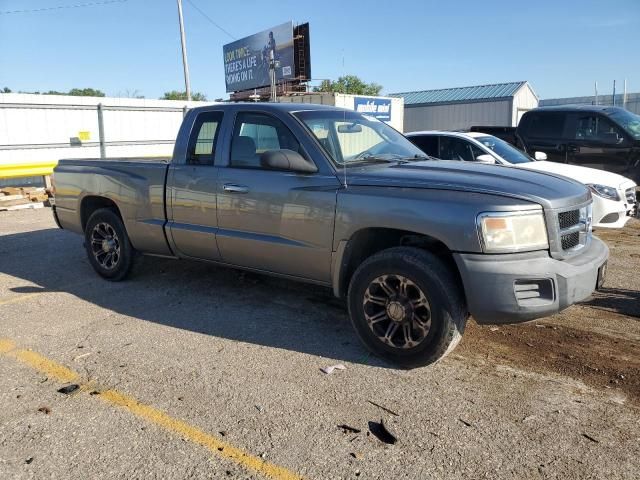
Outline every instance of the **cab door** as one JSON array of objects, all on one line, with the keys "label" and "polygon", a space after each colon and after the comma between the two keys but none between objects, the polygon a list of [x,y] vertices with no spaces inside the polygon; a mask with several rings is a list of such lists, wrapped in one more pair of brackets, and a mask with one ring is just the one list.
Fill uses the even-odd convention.
[{"label": "cab door", "polygon": [[222,260],[226,263],[309,279],[321,282],[330,282],[330,270],[337,192],[341,184],[333,173],[300,173],[292,171],[267,169],[261,165],[260,155],[269,150],[286,149],[296,151],[311,161],[292,132],[281,120],[266,112],[240,112],[236,116],[231,140],[228,165],[219,169],[218,181],[217,210],[219,226],[217,238]]},{"label": "cab door", "polygon": [[571,137],[567,143],[568,163],[593,168],[604,170],[625,175],[628,169],[630,143],[623,131],[605,116],[592,112],[572,115],[569,132]]},{"label": "cab door", "polygon": [[167,234],[177,256],[213,260],[220,260],[220,254],[216,239],[216,231],[218,227],[216,210],[217,206],[216,194],[218,170],[213,161],[219,155],[217,146],[223,118],[222,111],[209,111],[198,114],[189,137],[185,162],[172,164],[167,179],[167,213],[168,219]]},{"label": "cab door", "polygon": [[567,144],[565,136],[566,113],[562,112],[543,112],[536,111],[530,112],[523,116],[522,125],[517,128],[521,131],[520,135],[523,139],[529,155],[533,157],[535,152],[538,151],[545,153],[549,161],[567,163],[568,159]]}]

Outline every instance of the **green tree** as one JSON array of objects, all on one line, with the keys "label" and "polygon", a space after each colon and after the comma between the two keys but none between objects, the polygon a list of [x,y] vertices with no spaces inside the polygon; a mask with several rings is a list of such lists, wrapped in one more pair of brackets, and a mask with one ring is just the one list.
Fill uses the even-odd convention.
[{"label": "green tree", "polygon": [[8,87],[4,87],[0,93],[11,93],[12,91]]},{"label": "green tree", "polygon": [[[172,90],[174,91],[165,92],[163,97],[159,98],[165,100],[187,100],[187,96],[185,91],[180,91]],[[206,95],[202,93],[198,92],[192,92],[191,96],[193,101],[206,101],[207,99]]]},{"label": "green tree", "polygon": [[88,96],[101,97],[105,97],[105,94],[101,91],[96,89],[90,88],[83,88],[81,89],[77,88],[72,88],[68,93],[68,95],[73,96]]},{"label": "green tree", "polygon": [[314,88],[314,92],[328,92],[348,94],[367,95],[379,95],[383,87],[381,85],[374,83],[367,83],[362,80],[356,75],[347,75],[339,77],[336,81],[327,80],[323,80],[319,86]]}]

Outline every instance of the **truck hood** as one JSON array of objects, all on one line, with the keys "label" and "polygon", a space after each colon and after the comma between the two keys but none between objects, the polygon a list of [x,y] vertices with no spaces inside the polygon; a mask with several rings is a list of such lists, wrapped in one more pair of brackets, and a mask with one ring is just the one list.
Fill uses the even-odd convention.
[{"label": "truck hood", "polygon": [[535,161],[531,162],[518,164],[517,167],[526,169],[552,173],[569,177],[584,184],[598,184],[612,187],[616,189],[620,188],[624,189],[629,188],[635,185],[633,181],[621,175],[602,170],[574,165],[547,161]]},{"label": "truck hood", "polygon": [[405,188],[423,188],[445,190],[465,191],[495,195],[534,202],[546,208],[562,208],[586,202],[592,197],[587,187],[577,182],[560,176],[508,166],[500,166],[456,161],[431,160],[399,164],[370,165],[362,167],[351,167],[346,170],[347,185],[376,186],[385,186]]}]

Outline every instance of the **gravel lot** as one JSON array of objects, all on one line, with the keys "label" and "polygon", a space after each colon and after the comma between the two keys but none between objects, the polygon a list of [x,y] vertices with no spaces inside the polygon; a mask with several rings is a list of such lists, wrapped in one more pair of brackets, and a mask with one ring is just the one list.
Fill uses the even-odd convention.
[{"label": "gravel lot", "polygon": [[[481,327],[470,321],[461,346],[437,366],[407,371],[398,370],[369,355],[356,339],[343,307],[324,289],[196,263],[143,258],[129,281],[114,284],[98,278],[87,262],[80,237],[56,228],[49,209],[0,213],[0,339],[0,452],[0,478],[269,478],[367,478],[372,479],[481,478],[638,479],[640,464],[640,221],[632,220],[624,230],[598,233],[610,246],[611,256],[605,289],[589,301],[550,318],[517,326]],[[399,439],[393,446],[368,433],[369,423],[382,420]],[[343,363],[347,368],[327,376],[319,368]],[[56,391],[71,382],[83,387],[70,395]],[[362,431],[353,433],[337,425],[347,425]]]}]

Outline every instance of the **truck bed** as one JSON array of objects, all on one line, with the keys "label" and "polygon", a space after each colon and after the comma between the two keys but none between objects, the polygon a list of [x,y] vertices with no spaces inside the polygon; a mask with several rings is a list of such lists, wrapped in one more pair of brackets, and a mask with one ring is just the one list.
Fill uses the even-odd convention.
[{"label": "truck bed", "polygon": [[153,163],[167,164],[171,162],[171,157],[119,157],[97,158],[79,158],[63,159],[59,161],[60,164],[69,165],[84,165],[86,162],[92,165],[116,162],[125,164],[140,163],[148,164]]},{"label": "truck bed", "polygon": [[163,255],[171,254],[164,235],[164,227],[166,220],[164,205],[165,199],[165,183],[170,157],[125,157],[121,158],[99,158],[61,159],[54,171],[56,191],[55,193],[57,218],[63,228],[82,233],[87,218],[83,213],[83,207],[97,197],[111,201],[116,206],[129,234],[130,240],[134,247],[142,251]]}]

